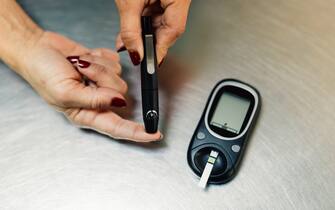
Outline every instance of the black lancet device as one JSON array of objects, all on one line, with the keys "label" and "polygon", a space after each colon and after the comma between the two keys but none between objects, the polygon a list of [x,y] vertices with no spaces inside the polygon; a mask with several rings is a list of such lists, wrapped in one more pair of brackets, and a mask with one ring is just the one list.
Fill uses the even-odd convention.
[{"label": "black lancet device", "polygon": [[157,65],[156,56],[155,43],[156,43],[154,31],[152,25],[152,21],[150,16],[144,16],[141,18],[142,32],[142,36],[144,51],[144,57],[141,63],[141,80],[142,106],[143,118],[146,132],[151,133],[156,133],[158,129],[159,114],[158,93]]},{"label": "black lancet device", "polygon": [[200,177],[199,186],[205,188],[207,183],[220,184],[225,183],[229,181],[233,178],[237,171],[246,147],[247,141],[258,116],[261,105],[261,100],[259,92],[253,87],[243,82],[233,79],[227,79],[219,82],[214,88],[209,97],[205,108],[201,118],[193,135],[189,146],[187,155],[188,163],[194,173]]}]

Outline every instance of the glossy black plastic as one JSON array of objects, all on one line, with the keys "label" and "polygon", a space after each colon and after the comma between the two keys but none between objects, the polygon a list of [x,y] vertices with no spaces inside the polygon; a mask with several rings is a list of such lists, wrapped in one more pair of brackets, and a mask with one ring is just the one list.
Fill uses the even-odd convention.
[{"label": "glossy black plastic", "polygon": [[[212,172],[208,181],[208,183],[221,184],[228,182],[236,175],[246,148],[247,141],[252,131],[259,114],[261,103],[261,98],[259,92],[253,87],[241,81],[233,79],[226,79],[217,83],[210,95],[200,120],[190,142],[187,154],[188,163],[192,170],[197,176],[201,176],[211,150],[215,150],[219,152],[219,156],[214,164]],[[215,131],[212,126],[211,133],[204,124],[210,120],[217,104],[217,100],[224,91],[242,96],[251,101],[249,108],[243,123],[241,131],[238,135],[224,131],[219,129]],[[256,95],[256,98],[245,89],[231,88],[227,85],[222,87],[213,95],[215,91],[223,82],[230,82],[239,83],[247,86],[253,90]],[[229,138],[236,138],[233,140],[226,140],[218,138],[213,134],[213,132],[220,136],[223,136]],[[239,146],[240,150],[236,153],[232,149],[233,144]],[[202,132],[205,138],[197,138],[198,132]],[[212,97],[213,99],[212,107],[208,107]],[[250,115],[255,107],[255,112],[253,116]],[[206,120],[206,112],[209,108],[209,113]],[[247,127],[248,122],[251,117],[250,125]],[[243,133],[243,129],[247,129],[245,133]],[[257,105],[255,102],[257,99]]]},{"label": "glossy black plastic", "polygon": [[[158,129],[159,114],[158,91],[157,67],[157,63],[155,45],[156,41],[155,40],[155,36],[152,25],[152,21],[150,16],[145,16],[141,18],[142,30],[142,36],[144,51],[144,57],[141,63],[141,83],[142,105],[143,120],[145,126],[146,132],[151,133],[156,133]],[[148,73],[148,67],[147,58],[148,50],[153,53],[153,61],[154,73]],[[147,49],[148,44],[153,47],[151,49]],[[149,39],[145,36],[148,35],[153,37]],[[153,43],[146,43],[151,40]]]}]

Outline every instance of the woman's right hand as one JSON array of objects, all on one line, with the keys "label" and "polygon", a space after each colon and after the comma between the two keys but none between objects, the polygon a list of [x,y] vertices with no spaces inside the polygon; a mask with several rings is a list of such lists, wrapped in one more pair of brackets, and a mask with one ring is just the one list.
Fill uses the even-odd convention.
[{"label": "woman's right hand", "polygon": [[[57,110],[63,112],[69,120],[81,127],[90,128],[117,139],[126,139],[141,142],[147,142],[159,140],[161,135],[158,131],[155,135],[146,133],[143,125],[127,120],[122,118],[111,110],[112,107],[122,107],[127,105],[124,96],[127,91],[127,84],[120,76],[121,70],[118,54],[108,49],[97,49],[91,50],[86,48],[75,42],[55,33],[49,32],[43,32],[39,39],[34,43],[20,60],[18,66],[21,74],[44,99]],[[85,85],[82,81],[83,75],[95,83],[92,85]]]},{"label": "woman's right hand", "polygon": [[120,32],[116,41],[116,47],[118,51],[127,50],[134,65],[139,65],[144,56],[141,34],[141,26],[140,19],[142,15],[147,16],[152,16],[153,20],[153,25],[156,36],[156,41],[157,63],[161,65],[170,47],[174,44],[178,37],[184,33],[186,25],[189,7],[192,0],[115,0],[120,16]]}]

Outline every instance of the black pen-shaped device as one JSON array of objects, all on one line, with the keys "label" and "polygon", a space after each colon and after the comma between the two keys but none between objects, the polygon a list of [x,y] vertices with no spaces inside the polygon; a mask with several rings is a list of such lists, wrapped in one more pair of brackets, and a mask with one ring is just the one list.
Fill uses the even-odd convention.
[{"label": "black pen-shaped device", "polygon": [[152,25],[152,20],[150,16],[144,16],[141,18],[142,32],[142,37],[144,49],[144,55],[143,59],[141,63],[141,82],[142,104],[143,117],[145,128],[147,133],[156,133],[158,129],[159,114],[158,93],[157,65],[156,56],[155,44],[156,42],[154,32]]}]

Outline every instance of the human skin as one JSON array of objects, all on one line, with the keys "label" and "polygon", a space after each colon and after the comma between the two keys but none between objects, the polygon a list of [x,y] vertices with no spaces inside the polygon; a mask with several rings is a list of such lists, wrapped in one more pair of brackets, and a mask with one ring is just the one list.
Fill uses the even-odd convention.
[{"label": "human skin", "polygon": [[141,37],[141,24],[140,20],[141,16],[152,16],[154,29],[155,29],[156,41],[157,63],[161,65],[169,49],[182,34],[184,33],[190,4],[192,0],[115,0],[120,16],[120,32],[116,40],[116,48],[118,51],[127,49],[134,65],[138,65],[143,58],[143,45]]},{"label": "human skin", "polygon": [[[0,58],[14,71],[28,82],[45,101],[57,110],[63,113],[70,121],[79,126],[92,129],[117,139],[125,139],[140,142],[147,142],[156,141],[161,138],[161,133],[150,134],[146,133],[144,128],[141,124],[122,118],[113,111],[112,108],[125,106],[126,102],[125,95],[127,91],[127,83],[120,77],[121,69],[118,54],[108,49],[90,49],[59,34],[43,30],[31,20],[15,1],[11,0],[0,0]],[[91,81],[89,85],[85,85],[82,81],[83,75]]]}]

